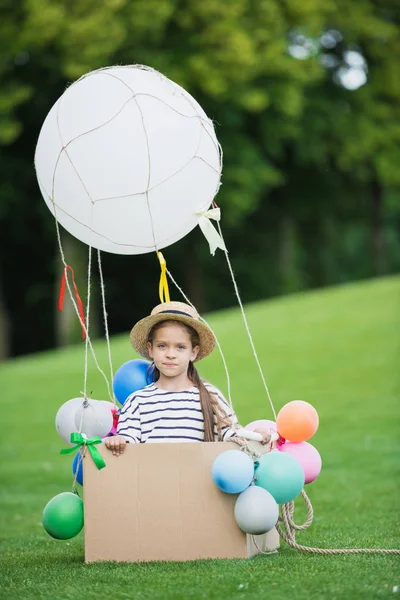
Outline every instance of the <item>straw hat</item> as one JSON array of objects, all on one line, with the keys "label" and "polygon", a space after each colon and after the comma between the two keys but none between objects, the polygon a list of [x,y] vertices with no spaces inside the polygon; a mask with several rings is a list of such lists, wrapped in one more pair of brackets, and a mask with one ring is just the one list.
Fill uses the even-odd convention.
[{"label": "straw hat", "polygon": [[200,349],[196,359],[197,361],[209,355],[215,346],[215,338],[210,328],[204,323],[200,319],[199,315],[196,310],[189,305],[181,302],[167,302],[158,305],[153,309],[150,315],[136,323],[131,331],[130,338],[131,343],[135,350],[142,356],[151,360],[148,351],[147,344],[150,331],[155,324],[164,321],[171,320],[180,322],[193,328],[199,334],[200,342]]}]

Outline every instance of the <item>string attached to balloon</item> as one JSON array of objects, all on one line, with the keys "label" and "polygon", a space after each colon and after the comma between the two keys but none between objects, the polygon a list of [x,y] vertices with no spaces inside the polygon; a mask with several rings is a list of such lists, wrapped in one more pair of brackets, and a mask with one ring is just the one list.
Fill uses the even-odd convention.
[{"label": "string attached to balloon", "polygon": [[[111,391],[110,384],[106,375],[101,368],[96,356],[86,324],[81,324],[85,329],[85,336],[86,343],[89,347],[96,367],[103,377],[105,381],[110,398],[115,404],[115,399]],[[57,212],[55,207],[54,212],[54,219],[58,244],[61,260],[65,268],[68,267],[62,245],[59,224],[57,218]],[[82,323],[78,306],[70,286],[68,278],[66,278],[65,281],[71,302],[80,322]],[[103,279],[101,269],[101,263],[99,260],[99,267],[101,274],[100,278]],[[85,366],[84,377],[86,377],[87,370]],[[105,299],[103,303],[104,313],[105,311]],[[107,337],[107,343],[109,348],[109,337]],[[109,358],[111,362],[111,354],[109,349]],[[90,272],[87,278],[90,279]]]}]

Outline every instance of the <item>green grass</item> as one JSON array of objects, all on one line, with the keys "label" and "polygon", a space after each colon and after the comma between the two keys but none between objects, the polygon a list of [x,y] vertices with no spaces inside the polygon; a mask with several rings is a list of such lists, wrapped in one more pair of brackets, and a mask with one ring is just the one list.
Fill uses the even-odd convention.
[{"label": "green grass", "polygon": [[[56,434],[53,420],[60,405],[83,390],[84,355],[82,346],[11,361],[1,366],[1,492],[0,531],[1,539],[0,598],[16,599],[129,598],[147,599],[292,598],[298,599],[373,598],[397,597],[395,586],[400,586],[399,557],[378,555],[332,556],[308,555],[282,545],[278,555],[260,556],[247,560],[198,561],[190,563],[106,564],[83,564],[83,533],[66,543],[50,539],[41,526],[41,511],[48,500],[58,493],[72,489],[71,458],[58,455],[63,443]],[[297,535],[300,544],[323,547],[400,547],[399,525],[400,487],[399,482],[400,278],[388,278],[258,303],[246,307],[248,319],[276,410],[292,399],[303,399],[313,404],[320,415],[320,427],[312,442],[322,454],[323,468],[319,479],[307,488],[316,513],[311,529]],[[211,314],[208,319],[221,341],[231,373],[233,402],[242,423],[273,416],[237,309]],[[224,370],[217,351],[200,365],[201,374],[226,391]],[[127,335],[112,339],[114,368],[133,357]],[[104,380],[90,362],[88,390],[93,390],[93,398],[108,399]],[[107,354],[104,342],[95,345],[100,364],[107,370]],[[118,492],[115,496],[115,531],[118,536]],[[297,521],[304,519],[305,509],[299,505]]]}]

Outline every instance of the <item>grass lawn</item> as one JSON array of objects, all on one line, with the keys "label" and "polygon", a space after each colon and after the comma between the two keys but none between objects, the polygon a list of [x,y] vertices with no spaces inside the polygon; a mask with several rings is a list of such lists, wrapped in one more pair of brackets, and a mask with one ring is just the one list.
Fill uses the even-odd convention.
[{"label": "grass lawn", "polygon": [[[181,563],[116,564],[112,563],[83,564],[83,533],[70,541],[53,541],[41,527],[41,513],[49,498],[72,487],[71,457],[58,455],[64,444],[55,431],[54,418],[60,405],[83,390],[84,347],[76,347],[3,363],[0,371],[2,430],[1,442],[0,597],[10,600],[127,598],[148,599],[210,599],[229,598],[318,599],[385,598],[400,597],[400,557],[378,555],[324,556],[301,553],[283,544],[278,555],[254,557],[248,560],[216,560]],[[323,461],[322,474],[307,490],[316,514],[311,528],[296,537],[300,544],[323,547],[364,547],[399,548],[400,466],[399,454],[400,330],[400,278],[392,277],[247,305],[247,316],[276,410],[292,399],[303,399],[316,406],[321,426],[311,442],[320,451]],[[232,379],[232,400],[242,424],[258,418],[273,418],[238,309],[208,315],[225,353]],[[225,376],[218,350],[199,365],[202,375],[226,391]],[[111,340],[114,368],[133,357],[127,334]],[[108,399],[104,381],[91,362],[88,387],[96,399]],[[107,371],[107,354],[104,342],[94,344],[100,365]],[[118,526],[118,493],[115,497],[115,535],[123,535]],[[300,501],[296,521],[304,520],[305,511]]]}]

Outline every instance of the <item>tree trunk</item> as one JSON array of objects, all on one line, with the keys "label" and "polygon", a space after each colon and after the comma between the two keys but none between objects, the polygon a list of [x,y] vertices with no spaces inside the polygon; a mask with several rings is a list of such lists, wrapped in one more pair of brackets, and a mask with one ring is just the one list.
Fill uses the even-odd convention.
[{"label": "tree trunk", "polygon": [[0,361],[6,360],[10,355],[10,322],[4,299],[4,298],[2,281],[0,277]]},{"label": "tree trunk", "polygon": [[379,181],[372,181],[372,210],[371,231],[372,253],[373,273],[377,276],[382,275],[385,271],[384,241],[383,236],[383,190]]},{"label": "tree trunk", "polygon": [[284,294],[291,293],[301,288],[301,284],[299,271],[297,263],[298,255],[296,226],[292,217],[286,214],[281,221],[279,240],[279,266],[280,292]]}]

